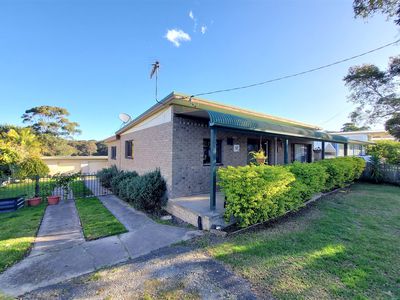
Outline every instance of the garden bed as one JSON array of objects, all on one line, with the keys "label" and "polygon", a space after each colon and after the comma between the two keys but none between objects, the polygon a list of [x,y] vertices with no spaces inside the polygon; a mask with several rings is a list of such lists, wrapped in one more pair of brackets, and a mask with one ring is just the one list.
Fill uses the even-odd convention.
[{"label": "garden bed", "polygon": [[15,211],[25,206],[25,199],[22,197],[13,197],[15,198],[10,198],[0,199],[0,213]]}]

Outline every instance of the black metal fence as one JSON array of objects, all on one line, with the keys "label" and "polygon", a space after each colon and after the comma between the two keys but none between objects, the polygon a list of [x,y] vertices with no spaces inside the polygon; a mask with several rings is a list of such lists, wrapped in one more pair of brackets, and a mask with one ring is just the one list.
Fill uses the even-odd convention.
[{"label": "black metal fence", "polygon": [[13,178],[11,177],[4,181],[0,185],[0,199],[19,197],[31,198],[35,196],[44,197],[52,195],[58,195],[62,196],[67,192],[67,199],[76,198],[106,195],[111,194],[111,191],[102,186],[96,174],[82,174],[77,176],[68,184],[68,188],[67,190],[57,184],[57,180],[53,177],[50,176],[33,178]]},{"label": "black metal fence", "polygon": [[[382,163],[381,165],[380,163],[378,168],[380,180],[382,182],[400,185],[400,165],[395,165]],[[366,167],[362,175],[362,179],[367,180],[374,180],[372,174],[374,166],[370,163],[367,163]]]}]

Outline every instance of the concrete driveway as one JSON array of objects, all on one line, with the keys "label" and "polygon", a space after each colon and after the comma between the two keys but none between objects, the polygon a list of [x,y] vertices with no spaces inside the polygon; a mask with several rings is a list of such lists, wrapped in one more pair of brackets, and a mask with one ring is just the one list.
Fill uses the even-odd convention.
[{"label": "concrete driveway", "polygon": [[39,232],[31,252],[26,258],[8,269],[0,275],[0,289],[3,293],[13,296],[19,296],[38,288],[54,284],[109,266],[115,265],[149,253],[155,250],[181,241],[190,239],[201,234],[201,232],[173,226],[158,224],[144,214],[137,211],[123,201],[112,195],[98,197],[102,202],[126,228],[128,232],[120,235],[112,236],[92,241],[85,241],[83,236],[79,218],[73,200],[69,200],[58,205],[47,207]]}]

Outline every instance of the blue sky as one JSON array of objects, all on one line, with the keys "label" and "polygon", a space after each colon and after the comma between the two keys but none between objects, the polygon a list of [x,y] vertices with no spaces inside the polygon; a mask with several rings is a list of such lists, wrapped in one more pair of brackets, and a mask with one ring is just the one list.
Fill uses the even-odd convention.
[{"label": "blue sky", "polygon": [[[0,0],[0,123],[20,124],[22,112],[31,107],[41,105],[55,105],[67,108],[71,114],[70,119],[79,122],[83,133],[75,138],[90,139],[102,139],[114,133],[121,125],[117,114],[124,112],[136,116],[155,103],[154,96],[154,82],[149,79],[150,65],[156,59],[161,62],[159,85],[160,97],[176,91],[192,94],[261,81],[315,67],[363,52],[398,39],[399,33],[395,25],[380,15],[368,20],[354,19],[351,2],[347,0],[283,1],[186,1],[59,0],[55,1],[11,0]],[[373,63],[385,68],[389,57],[398,54],[399,46],[393,46],[367,56],[311,74],[255,88],[208,96],[213,100],[322,126],[330,130],[337,130],[345,122],[352,107],[345,98],[349,93],[342,80],[350,66],[363,63]],[[184,34],[178,48],[173,37]]]}]

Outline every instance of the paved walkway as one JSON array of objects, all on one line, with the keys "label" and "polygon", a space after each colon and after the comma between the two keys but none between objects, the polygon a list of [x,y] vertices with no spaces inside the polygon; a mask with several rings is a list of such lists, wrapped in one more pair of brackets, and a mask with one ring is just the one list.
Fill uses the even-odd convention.
[{"label": "paved walkway", "polygon": [[195,236],[201,234],[199,231],[191,231],[185,228],[163,225],[156,223],[144,214],[135,210],[131,206],[112,195],[98,197],[102,202],[125,226],[129,232],[92,241],[85,241],[81,229],[80,222],[73,199],[54,206],[48,206],[41,226],[33,248],[29,256],[0,275],[0,290],[9,295],[18,296],[38,288],[61,282],[96,270],[105,267],[114,265],[147,254],[152,251]]}]

